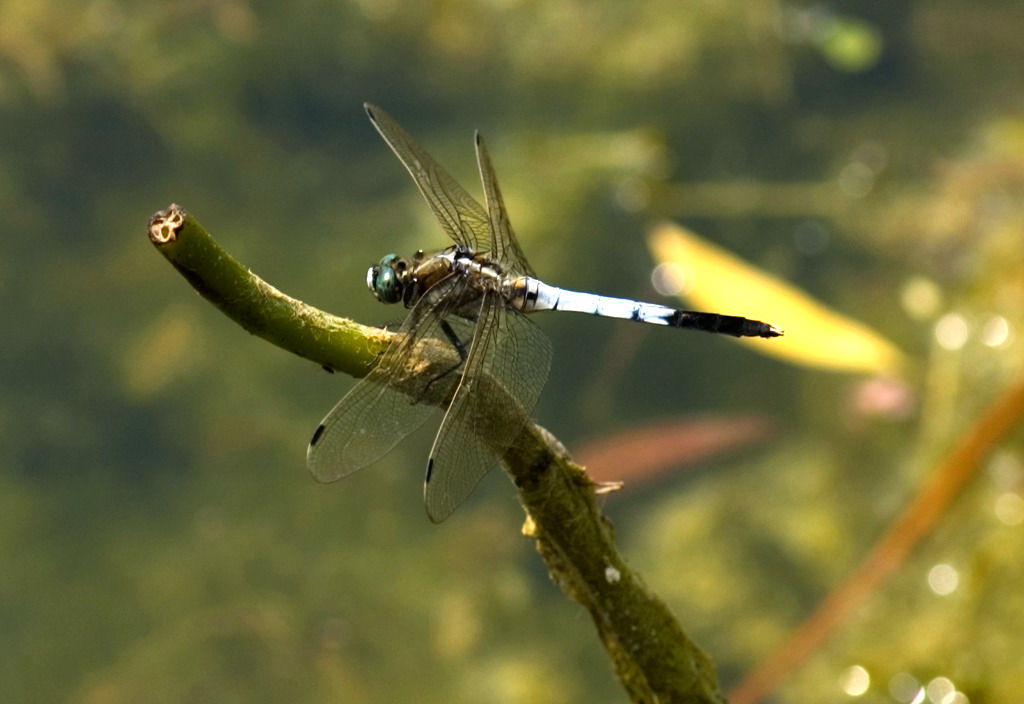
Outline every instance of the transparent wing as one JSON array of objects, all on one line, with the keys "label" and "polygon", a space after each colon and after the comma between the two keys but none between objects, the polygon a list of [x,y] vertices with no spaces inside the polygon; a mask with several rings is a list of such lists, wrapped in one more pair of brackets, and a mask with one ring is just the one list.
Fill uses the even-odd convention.
[{"label": "transparent wing", "polygon": [[542,331],[524,315],[507,308],[496,292],[489,292],[484,299],[462,379],[435,439],[428,465],[424,491],[428,515],[434,523],[443,521],[466,499],[480,479],[497,463],[527,422],[548,376],[551,358],[550,343]]},{"label": "transparent wing", "polygon": [[485,195],[489,218],[491,241],[489,247],[490,257],[502,265],[506,272],[513,274],[524,274],[532,277],[536,276],[526,260],[512,229],[488,150],[481,135],[477,131],[475,143],[478,165]]},{"label": "transparent wing", "polygon": [[[459,287],[466,283],[458,277],[450,277],[431,288],[411,311],[378,365],[333,408],[316,430],[307,451],[307,466],[316,479],[322,482],[336,481],[370,464],[387,453],[401,440],[421,425],[435,409],[433,405],[418,402],[429,383],[431,395],[450,394],[460,375],[458,369],[432,381],[425,376],[437,371],[424,356],[425,342],[433,338],[444,341],[436,344],[447,346],[457,366],[458,358],[441,329],[441,325],[450,312],[453,302],[461,297]],[[467,322],[457,323],[468,339]],[[423,387],[417,393],[415,384]],[[425,378],[416,379],[417,374]]]},{"label": "transparent wing", "polygon": [[488,216],[483,207],[475,200],[387,113],[379,107],[366,103],[364,107],[374,126],[406,168],[426,200],[439,224],[455,242],[468,247],[477,253],[489,252],[491,243]]}]

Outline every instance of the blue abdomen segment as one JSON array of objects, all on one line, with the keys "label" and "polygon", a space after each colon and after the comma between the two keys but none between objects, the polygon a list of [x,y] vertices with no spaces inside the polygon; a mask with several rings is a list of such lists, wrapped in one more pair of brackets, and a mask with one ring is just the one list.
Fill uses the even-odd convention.
[{"label": "blue abdomen segment", "polygon": [[662,305],[568,290],[550,286],[535,279],[524,277],[515,281],[512,287],[519,302],[518,307],[524,312],[549,310],[568,311],[687,329],[693,329],[739,337],[774,337],[782,335],[782,331],[770,324],[737,316],[679,310]]}]

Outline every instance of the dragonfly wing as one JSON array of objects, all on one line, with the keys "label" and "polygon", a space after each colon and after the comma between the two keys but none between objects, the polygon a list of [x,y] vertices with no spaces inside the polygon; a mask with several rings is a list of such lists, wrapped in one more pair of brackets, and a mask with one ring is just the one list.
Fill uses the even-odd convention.
[{"label": "dragonfly wing", "polygon": [[433,522],[442,522],[466,499],[480,479],[497,463],[526,424],[548,376],[551,359],[550,343],[542,331],[524,315],[508,308],[496,292],[490,292],[484,297],[473,342],[469,351],[461,381],[435,439],[428,465],[424,489],[427,512]]},{"label": "dragonfly wing", "polygon": [[477,159],[487,205],[491,240],[489,250],[492,258],[503,266],[507,272],[535,277],[534,272],[527,262],[512,229],[488,150],[481,135],[477,131],[475,140]]},{"label": "dragonfly wing", "polygon": [[456,243],[466,246],[478,253],[488,252],[491,240],[487,213],[479,203],[475,200],[387,113],[379,107],[366,103],[364,107],[374,126],[408,171],[427,202],[439,224]]},{"label": "dragonfly wing", "polygon": [[[424,355],[430,340],[437,339],[435,347],[452,348],[441,328],[460,292],[456,289],[465,283],[457,277],[450,277],[431,288],[411,311],[391,344],[375,368],[348,393],[327,415],[315,432],[307,451],[307,466],[316,479],[323,482],[336,481],[372,463],[386,454],[405,437],[419,427],[435,409],[434,405],[421,402],[429,382],[431,395],[449,397],[460,376],[457,372],[445,375],[433,381],[416,379],[415,375],[429,375],[431,367]],[[458,357],[453,350],[451,356],[458,367]]]}]

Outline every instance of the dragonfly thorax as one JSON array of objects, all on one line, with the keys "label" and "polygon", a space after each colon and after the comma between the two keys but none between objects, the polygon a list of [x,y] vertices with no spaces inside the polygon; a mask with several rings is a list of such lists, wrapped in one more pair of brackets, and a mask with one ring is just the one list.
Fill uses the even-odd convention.
[{"label": "dragonfly thorax", "polygon": [[[426,291],[456,272],[466,273],[470,267],[481,271],[481,266],[475,261],[471,252],[465,248],[454,246],[432,255],[427,255],[421,250],[416,252],[411,259],[404,259],[394,254],[388,254],[376,265],[370,267],[367,273],[367,286],[378,300],[385,303],[402,303],[411,308],[423,295]],[[493,271],[483,268],[485,272],[495,275]]]}]

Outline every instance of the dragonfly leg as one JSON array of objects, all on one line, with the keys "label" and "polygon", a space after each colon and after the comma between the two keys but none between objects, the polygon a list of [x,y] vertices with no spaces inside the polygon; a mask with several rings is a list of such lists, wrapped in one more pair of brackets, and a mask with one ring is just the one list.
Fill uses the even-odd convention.
[{"label": "dragonfly leg", "polygon": [[466,360],[468,353],[464,344],[446,320],[440,321],[440,328],[459,355],[460,361],[453,369],[458,367]]},{"label": "dragonfly leg", "polygon": [[459,357],[459,361],[447,369],[441,372],[429,380],[423,388],[422,394],[412,402],[416,403],[429,392],[431,386],[435,383],[444,379],[463,366],[468,356],[468,352],[465,345],[446,320],[442,320],[439,326],[443,333],[457,353]]}]

